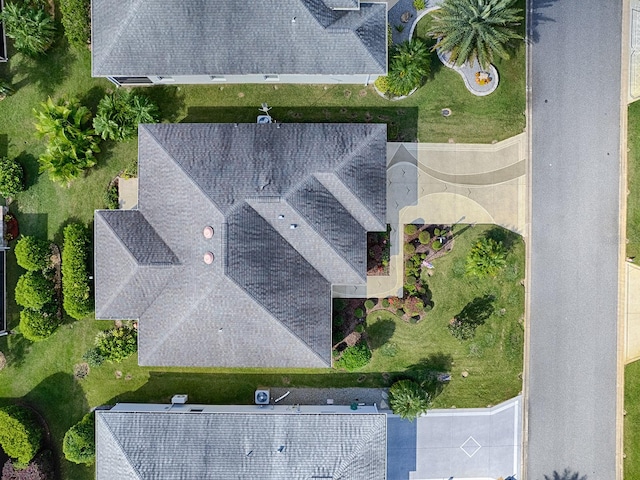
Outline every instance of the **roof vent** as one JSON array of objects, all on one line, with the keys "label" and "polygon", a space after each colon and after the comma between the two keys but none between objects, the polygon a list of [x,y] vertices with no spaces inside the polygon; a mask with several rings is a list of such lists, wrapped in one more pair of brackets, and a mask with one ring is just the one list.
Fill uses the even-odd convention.
[{"label": "roof vent", "polygon": [[214,233],[214,231],[212,227],[210,226],[206,226],[203,230],[203,235],[206,239],[210,239],[213,237]]},{"label": "roof vent", "polygon": [[207,264],[212,264],[214,259],[214,254],[211,252],[205,252],[203,259],[206,265]]},{"label": "roof vent", "polygon": [[292,229],[292,230],[297,228],[299,226],[296,224],[292,224],[294,223],[290,224],[290,229]]},{"label": "roof vent", "polygon": [[285,447],[286,446],[282,445],[277,449],[278,452],[283,453],[285,449]]},{"label": "roof vent", "polygon": [[184,394],[175,394],[171,399],[171,403],[174,404],[183,404],[187,403],[188,397],[188,395]]},{"label": "roof vent", "polygon": [[281,220],[285,218],[286,217],[282,214],[281,213],[278,217],[278,219],[279,219]]},{"label": "roof vent", "polygon": [[255,391],[255,397],[254,395],[255,403],[258,405],[268,405],[270,401],[270,390],[262,389],[260,389]]}]

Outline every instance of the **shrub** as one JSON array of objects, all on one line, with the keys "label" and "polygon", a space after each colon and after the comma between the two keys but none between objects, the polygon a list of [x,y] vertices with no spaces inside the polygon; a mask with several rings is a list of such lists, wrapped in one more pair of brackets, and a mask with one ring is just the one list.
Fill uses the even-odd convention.
[{"label": "shrub", "polygon": [[95,342],[95,348],[98,354],[103,357],[105,361],[112,363],[118,363],[132,355],[137,351],[137,330],[127,326],[122,327],[100,332],[96,335]]},{"label": "shrub", "polygon": [[24,174],[22,166],[17,162],[6,157],[0,157],[0,196],[7,198],[7,197],[11,197],[24,190]]},{"label": "shrub", "polygon": [[491,238],[482,238],[473,246],[468,255],[466,261],[466,274],[470,276],[484,277],[487,276],[496,276],[499,271],[506,265],[506,251],[501,242],[497,242]]},{"label": "shrub", "polygon": [[28,271],[44,271],[50,264],[50,258],[51,254],[49,246],[47,242],[32,236],[22,236],[16,244],[14,251],[18,265]]},{"label": "shrub", "polygon": [[341,298],[334,298],[333,302],[334,308],[337,311],[344,311],[347,305],[347,301]]},{"label": "shrub", "polygon": [[415,246],[411,243],[406,243],[404,246],[404,252],[409,255],[413,255],[415,252]]},{"label": "shrub", "polygon": [[42,432],[40,427],[35,420],[32,413],[25,408],[15,405],[0,408],[0,445],[7,455],[15,460],[14,465],[19,469],[25,468],[34,457],[40,448],[42,437]]},{"label": "shrub", "polygon": [[363,309],[358,307],[354,311],[354,316],[357,318],[363,318],[365,313]]},{"label": "shrub", "polygon": [[95,436],[94,432],[95,424],[94,413],[92,412],[84,416],[81,421],[70,428],[65,434],[63,442],[63,452],[67,460],[79,464],[92,464],[95,459]]},{"label": "shrub", "polygon": [[344,323],[344,317],[340,315],[336,315],[333,320],[333,324],[335,327],[339,327],[343,325]]},{"label": "shrub", "polygon": [[40,272],[27,272],[19,278],[15,290],[15,300],[18,305],[35,310],[40,310],[48,304],[53,303],[54,297],[53,283]]},{"label": "shrub", "polygon": [[6,462],[2,471],[2,480],[55,480],[55,471],[52,453],[47,450],[37,455],[25,469],[18,469],[10,460]]},{"label": "shrub", "polygon": [[84,170],[96,164],[95,153],[99,152],[98,141],[90,127],[91,112],[84,106],[80,105],[76,99],[65,100],[61,99],[54,103],[52,99],[48,98],[47,102],[41,103],[42,111],[33,110],[37,120],[36,127],[38,136],[46,138],[48,143],[45,151],[39,158],[40,172],[48,172],[51,180],[68,183],[82,174]]},{"label": "shrub", "polygon": [[4,24],[7,36],[13,39],[15,49],[30,56],[36,56],[45,53],[53,43],[55,35],[55,24],[53,19],[44,9],[35,7],[24,3],[7,3],[0,17]]},{"label": "shrub", "polygon": [[426,8],[425,0],[413,0],[413,5],[416,10],[422,10]]},{"label": "shrub", "polygon": [[434,240],[431,246],[431,247],[434,251],[438,251],[443,248],[443,243],[439,242],[441,241],[437,239],[435,240]]},{"label": "shrub", "polygon": [[420,243],[420,244],[424,245],[429,244],[431,238],[429,232],[426,230],[424,230],[420,232],[418,239]]},{"label": "shrub", "polygon": [[89,243],[89,238],[87,230],[82,224],[73,223],[66,226],[63,233],[64,241],[62,256],[62,276],[63,306],[68,315],[76,319],[84,318],[93,311],[93,300],[91,293],[87,263]]},{"label": "shrub", "polygon": [[55,311],[52,309],[41,311],[37,311],[27,308],[20,311],[20,331],[25,338],[31,341],[37,342],[46,339],[54,333],[60,323]]},{"label": "shrub", "polygon": [[342,356],[336,362],[336,367],[345,369],[351,371],[361,368],[368,364],[372,355],[370,350],[366,343],[363,342],[347,348],[343,351]]},{"label": "shrub", "polygon": [[62,15],[62,22],[66,36],[71,46],[78,47],[86,47],[90,40],[90,0],[60,0],[60,11]]},{"label": "shrub", "polygon": [[119,195],[118,184],[114,182],[114,183],[109,186],[106,191],[104,201],[105,201],[105,205],[107,209],[114,209],[114,210],[119,208]]},{"label": "shrub", "polygon": [[105,96],[99,103],[96,116],[93,121],[95,132],[104,139],[108,139],[120,141],[134,137],[138,130],[138,123],[158,123],[158,108],[148,97],[135,93],[130,90],[119,89],[113,93]]},{"label": "shrub", "polygon": [[406,281],[405,283],[409,285],[414,285],[418,282],[417,281],[416,277],[412,276],[407,276]]},{"label": "shrub", "polygon": [[[386,94],[389,90],[388,76],[381,76],[376,79],[374,83],[378,90],[381,92]],[[391,32],[389,32],[389,38],[391,38]]]},{"label": "shrub", "polygon": [[390,305],[390,304],[389,300],[385,298],[385,299],[382,300],[382,305],[384,308],[388,308]]},{"label": "shrub", "polygon": [[367,299],[364,304],[364,306],[366,310],[370,310],[375,307],[376,303],[371,299]]},{"label": "shrub", "polygon": [[417,231],[417,226],[413,224],[406,224],[404,228],[404,232],[405,234],[410,236],[415,234]]},{"label": "shrub", "polygon": [[391,386],[389,392],[389,404],[394,414],[398,415],[402,418],[407,419],[412,421],[422,414],[426,412],[430,405],[430,399],[428,393],[421,388],[416,382],[409,380],[400,380]]},{"label": "shrub", "polygon": [[389,71],[387,76],[388,92],[395,96],[404,96],[409,94],[414,89],[422,85],[423,79],[429,74],[430,68],[430,54],[425,42],[419,39],[412,39],[401,44],[394,48],[389,63]]},{"label": "shrub", "polygon": [[357,324],[355,328],[355,332],[359,333],[363,333],[365,331],[365,327],[364,324]]}]

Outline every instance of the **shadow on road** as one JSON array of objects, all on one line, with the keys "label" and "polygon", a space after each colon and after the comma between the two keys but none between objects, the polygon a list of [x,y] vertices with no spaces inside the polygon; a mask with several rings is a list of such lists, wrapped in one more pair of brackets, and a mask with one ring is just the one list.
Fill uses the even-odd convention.
[{"label": "shadow on road", "polygon": [[546,13],[545,10],[552,6],[557,0],[529,0],[532,10],[527,12],[529,19],[528,23],[529,27],[529,33],[528,37],[532,43],[538,43],[539,37],[538,26],[543,23],[550,22],[555,22],[555,20]]},{"label": "shadow on road", "polygon": [[555,470],[551,476],[545,475],[543,480],[588,480],[586,475],[581,476],[578,472],[575,472],[567,468],[561,473],[556,472]]}]

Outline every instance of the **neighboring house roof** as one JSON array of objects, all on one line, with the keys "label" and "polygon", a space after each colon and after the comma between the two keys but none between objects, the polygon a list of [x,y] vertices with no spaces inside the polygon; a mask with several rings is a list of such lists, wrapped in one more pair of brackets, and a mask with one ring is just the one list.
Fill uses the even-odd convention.
[{"label": "neighboring house roof", "polygon": [[172,413],[172,411],[138,411],[96,410],[96,480],[228,480],[232,479],[291,480],[329,479],[338,480],[384,480],[386,476],[386,415],[375,413],[310,413],[290,411],[286,413],[273,412],[269,409],[257,410],[253,407],[237,407],[235,412]]},{"label": "neighboring house roof", "polygon": [[[186,75],[300,74],[315,75],[366,74],[385,75],[387,62],[387,3],[363,3],[358,6],[356,0],[263,0],[249,4],[235,0],[204,1],[200,0],[92,0],[92,71],[94,76],[156,75],[161,76]],[[332,8],[355,8],[355,10],[336,10]]]},{"label": "neighboring house roof", "polygon": [[[331,367],[331,285],[366,285],[366,232],[386,230],[386,125],[376,124],[159,124],[139,126],[139,187],[138,210],[97,211],[95,217],[95,283],[96,319],[139,319],[139,361],[140,365]],[[207,225],[213,227],[214,237],[208,240],[202,232]],[[202,258],[207,251],[213,254],[213,264],[206,264]]]}]

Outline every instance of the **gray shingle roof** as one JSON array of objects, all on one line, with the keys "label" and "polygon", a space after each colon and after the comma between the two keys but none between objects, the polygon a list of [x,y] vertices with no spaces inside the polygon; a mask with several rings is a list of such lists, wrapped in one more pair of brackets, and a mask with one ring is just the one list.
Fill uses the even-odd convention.
[{"label": "gray shingle roof", "polygon": [[123,412],[97,410],[96,415],[96,480],[229,480],[233,479],[294,480],[308,480],[314,478],[331,478],[335,480],[384,480],[386,476],[386,416],[382,414],[345,414],[209,413]]},{"label": "gray shingle roof", "polygon": [[323,0],[323,2],[328,8],[335,9],[353,9],[359,7],[359,0]]},{"label": "gray shingle roof", "polygon": [[[331,365],[331,284],[364,284],[366,280],[366,230],[385,230],[386,126],[363,124],[161,124],[139,126],[139,211],[97,211],[95,222],[96,318],[139,318],[139,361],[141,365],[322,367]],[[212,240],[203,237],[203,227],[212,226],[215,232]],[[208,251],[214,254],[214,263],[206,266],[202,257]]]},{"label": "gray shingle roof", "polygon": [[350,0],[261,0],[250,5],[234,0],[215,1],[185,0],[178,2],[171,0],[92,0],[92,38],[93,76],[157,75],[312,74],[326,75],[351,74],[386,74],[386,3],[362,3],[358,10],[342,11],[331,10],[330,5],[357,7],[357,2]]}]

